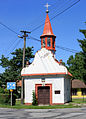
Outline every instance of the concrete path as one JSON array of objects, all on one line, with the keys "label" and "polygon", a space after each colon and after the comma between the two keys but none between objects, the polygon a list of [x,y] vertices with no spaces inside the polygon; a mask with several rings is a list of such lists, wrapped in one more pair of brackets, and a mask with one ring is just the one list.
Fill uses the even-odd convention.
[{"label": "concrete path", "polygon": [[63,109],[12,109],[4,108],[0,108],[0,119],[86,119],[86,108],[69,108],[65,109],[67,108]]}]

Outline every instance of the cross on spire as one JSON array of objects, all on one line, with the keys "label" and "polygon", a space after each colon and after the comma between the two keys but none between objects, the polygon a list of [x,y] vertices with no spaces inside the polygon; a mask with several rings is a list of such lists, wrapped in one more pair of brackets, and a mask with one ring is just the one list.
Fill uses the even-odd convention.
[{"label": "cross on spire", "polygon": [[48,7],[50,6],[48,3],[44,6],[47,8],[46,13],[49,13]]}]

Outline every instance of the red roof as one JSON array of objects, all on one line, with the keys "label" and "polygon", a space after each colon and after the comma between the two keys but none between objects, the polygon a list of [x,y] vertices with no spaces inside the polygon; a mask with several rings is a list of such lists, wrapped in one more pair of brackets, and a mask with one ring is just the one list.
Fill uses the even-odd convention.
[{"label": "red roof", "polygon": [[51,35],[55,36],[53,33],[51,25],[48,14],[48,12],[46,16],[45,24],[43,32],[44,33],[40,36]]}]

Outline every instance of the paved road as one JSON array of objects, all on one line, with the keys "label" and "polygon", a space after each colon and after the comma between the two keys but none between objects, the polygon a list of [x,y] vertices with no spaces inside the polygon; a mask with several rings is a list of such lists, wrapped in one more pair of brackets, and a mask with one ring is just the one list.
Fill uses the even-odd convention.
[{"label": "paved road", "polygon": [[0,108],[0,119],[86,119],[86,108],[73,108],[67,109],[69,108],[65,109],[14,109]]}]

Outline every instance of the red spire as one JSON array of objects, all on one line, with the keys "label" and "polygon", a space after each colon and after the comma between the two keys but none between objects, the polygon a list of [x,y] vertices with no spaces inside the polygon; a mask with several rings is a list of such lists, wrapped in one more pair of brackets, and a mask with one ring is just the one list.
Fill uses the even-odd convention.
[{"label": "red spire", "polygon": [[45,24],[43,32],[44,33],[40,36],[50,35],[54,35],[52,29],[51,24],[49,19],[48,12],[46,16]]},{"label": "red spire", "polygon": [[47,49],[52,51],[54,54],[56,50],[55,49],[55,39],[56,37],[53,33],[51,25],[48,14],[49,11],[47,9],[46,13],[47,13],[44,27],[43,34],[40,36],[41,40],[41,48],[43,48],[43,47]]}]

